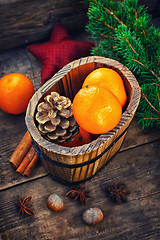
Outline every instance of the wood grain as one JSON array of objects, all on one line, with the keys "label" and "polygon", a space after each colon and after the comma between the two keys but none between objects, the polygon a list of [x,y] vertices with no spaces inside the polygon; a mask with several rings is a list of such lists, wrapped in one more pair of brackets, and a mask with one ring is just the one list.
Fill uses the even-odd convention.
[{"label": "wood grain", "polygon": [[[0,171],[0,188],[5,189],[24,182],[27,182],[27,179],[17,174],[15,174],[15,170],[11,167],[8,161],[11,155],[22,138],[27,130],[24,119],[25,118],[25,114],[18,115],[16,116],[8,114],[0,110],[0,121],[1,125],[0,130],[0,146],[1,144],[0,153],[1,164]],[[25,75],[30,78],[33,83],[36,91],[41,85],[40,72],[41,70],[39,62],[26,51],[28,50],[21,48],[0,54],[0,77],[11,72],[19,72]],[[135,148],[137,146],[152,142],[160,139],[160,130],[154,129],[151,131],[142,131],[140,127],[136,123],[136,119],[134,119],[131,124],[128,130],[124,141],[120,151],[124,151],[131,148],[131,147]],[[30,179],[38,179],[42,177],[47,175],[47,174],[40,162],[31,176]],[[81,34],[79,39],[83,40],[83,36]]]},{"label": "wood grain", "polygon": [[[154,143],[148,144],[117,154],[107,167],[91,181],[85,184],[85,188],[90,190],[91,198],[87,199],[87,205],[85,207],[72,199],[65,197],[65,195],[70,188],[63,185],[53,180],[47,176],[37,180],[28,182],[1,192],[0,202],[2,234],[2,239],[65,239],[118,239],[152,239],[157,240],[160,233],[160,212],[159,199],[160,195],[159,174],[160,167],[159,160],[160,156],[159,149],[159,145],[160,141]],[[120,205],[115,205],[106,197],[105,186],[112,184],[115,182],[121,182],[125,183],[130,191],[127,203]],[[97,206],[101,208],[104,214],[104,219],[102,223],[94,227],[89,227],[84,224],[81,217],[82,213],[86,208],[92,206]],[[35,213],[34,217],[28,216],[21,218],[17,215],[16,203],[18,194],[23,198],[27,196],[32,196],[31,203],[31,208]],[[52,193],[56,193],[64,200],[64,209],[58,213],[51,212],[46,206],[46,198]]]},{"label": "wood grain", "polygon": [[82,4],[79,0],[50,0],[44,1],[40,0],[36,1],[27,1],[23,0],[19,1],[18,0],[13,2],[0,2],[0,33],[1,31],[0,40],[0,52],[14,47],[21,46],[35,42],[44,41],[48,39],[55,22],[60,21],[62,25],[64,25],[70,33],[78,32],[84,30],[87,20],[87,5]]},{"label": "wood grain", "polygon": [[[27,129],[24,120],[25,114],[15,116],[5,113],[0,110],[0,163],[0,236],[2,240],[47,240],[56,239],[60,240],[69,239],[84,240],[88,239],[121,240],[160,240],[160,207],[159,203],[160,195],[160,155],[159,151],[160,141],[160,130],[156,129],[152,129],[152,131],[142,131],[140,127],[136,124],[136,119],[134,118],[127,132],[122,146],[120,150],[111,160],[99,174],[90,181],[84,184],[85,188],[90,190],[91,198],[87,199],[87,204],[85,208],[78,202],[64,196],[72,188],[56,181],[49,177],[40,162],[29,178],[18,175],[9,163],[9,158],[22,138]],[[36,59],[29,55],[25,49],[20,48],[18,49],[0,54],[0,77],[11,72],[19,72],[27,75],[32,81],[37,90],[41,85],[40,72],[41,68],[40,64]],[[128,203],[120,205],[113,205],[105,195],[104,186],[112,184],[114,182],[121,182],[127,185],[130,192],[128,199]],[[89,227],[83,223],[81,216],[84,210],[93,206],[97,206],[101,208],[104,214],[104,219],[102,223],[94,227]],[[35,213],[34,217],[25,215],[22,219],[17,215],[18,211],[16,204],[18,195],[23,198],[30,195],[32,196],[31,203],[31,208]],[[56,214],[50,211],[46,206],[46,199],[52,193],[58,193],[63,199],[65,205],[63,211]]]}]

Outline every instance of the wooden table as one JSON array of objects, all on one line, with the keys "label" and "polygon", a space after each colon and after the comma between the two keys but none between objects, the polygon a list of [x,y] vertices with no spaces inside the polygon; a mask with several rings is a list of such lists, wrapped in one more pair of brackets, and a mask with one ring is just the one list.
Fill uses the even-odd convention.
[{"label": "wooden table", "polygon": [[[123,144],[120,150],[102,171],[90,181],[84,184],[86,189],[90,190],[91,198],[87,199],[87,204],[85,207],[78,202],[64,196],[73,187],[64,185],[52,179],[46,172],[40,161],[29,178],[18,175],[15,170],[9,163],[9,159],[11,155],[27,130],[24,121],[25,114],[14,116],[0,111],[0,179],[0,225],[1,239],[17,240],[46,239],[44,240],[54,239],[63,240],[70,239],[74,240],[81,239],[107,239],[133,240],[145,239],[160,240],[160,136],[160,131],[156,129],[149,131],[142,131],[134,119],[129,128]],[[40,76],[41,66],[40,62],[30,55],[25,48],[21,48],[0,54],[0,77],[11,72],[20,72],[30,78],[34,84],[35,90],[39,88],[41,84],[41,80]],[[105,190],[105,186],[114,184],[112,183],[124,183],[130,191],[127,203],[117,205],[111,202],[107,197]],[[103,222],[98,225],[92,227],[85,225],[81,217],[84,210],[93,206],[97,206],[101,208],[104,214]],[[22,198],[32,196],[31,202],[32,206],[31,208],[35,214],[34,216],[25,215],[22,217],[18,217],[17,200],[18,195]],[[52,193],[56,193],[64,200],[64,209],[58,213],[51,212],[46,206],[46,199]]]}]

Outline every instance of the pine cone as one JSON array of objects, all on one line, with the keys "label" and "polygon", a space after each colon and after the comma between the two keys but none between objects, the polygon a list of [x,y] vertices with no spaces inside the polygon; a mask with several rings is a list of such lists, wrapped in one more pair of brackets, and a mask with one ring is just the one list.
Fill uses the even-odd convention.
[{"label": "pine cone", "polygon": [[42,135],[48,140],[52,142],[59,143],[65,142],[68,141],[72,141],[79,131],[79,127],[74,118],[72,110],[72,104],[70,99],[64,96],[60,96],[57,92],[52,92],[44,98],[44,102],[39,103],[37,107],[37,112],[35,116],[36,119],[38,123],[38,128],[41,134]]}]

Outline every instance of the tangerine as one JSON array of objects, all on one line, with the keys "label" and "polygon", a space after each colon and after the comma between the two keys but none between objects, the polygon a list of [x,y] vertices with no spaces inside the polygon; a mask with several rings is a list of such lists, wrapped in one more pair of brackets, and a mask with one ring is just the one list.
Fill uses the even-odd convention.
[{"label": "tangerine", "polygon": [[34,93],[34,87],[32,83],[29,78],[28,79],[25,75],[18,73],[11,73],[4,76],[0,79],[0,108],[4,111],[11,114],[18,114],[23,113],[26,109],[28,105],[29,101]]},{"label": "tangerine", "polygon": [[86,78],[83,83],[82,88],[86,86],[87,85],[92,85],[92,86],[96,85],[100,87],[103,87],[108,89],[117,97],[121,104],[122,108],[124,107],[127,101],[127,96],[125,88],[123,81],[121,77],[117,72],[112,69],[106,68],[98,68],[90,73]]},{"label": "tangerine", "polygon": [[81,145],[87,144],[91,142],[91,137],[90,133],[86,132],[85,130],[80,127],[79,128],[79,132],[75,137],[73,140],[74,141],[65,142],[67,143],[62,143],[60,144],[61,146],[70,147],[83,146]]},{"label": "tangerine", "polygon": [[112,92],[105,88],[94,86],[86,86],[78,91],[73,100],[73,114],[75,119],[79,125],[81,127],[86,131],[93,134],[101,134],[111,130],[112,129],[119,123],[121,116],[122,112],[122,108],[120,103],[117,98]]}]

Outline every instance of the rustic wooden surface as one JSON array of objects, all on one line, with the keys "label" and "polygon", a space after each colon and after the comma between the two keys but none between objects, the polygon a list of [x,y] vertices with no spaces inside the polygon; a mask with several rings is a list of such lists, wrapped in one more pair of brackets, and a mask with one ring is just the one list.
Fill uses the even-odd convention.
[{"label": "rustic wooden surface", "polygon": [[81,30],[85,27],[87,20],[87,5],[82,4],[79,0],[46,0],[44,1],[40,0],[36,1],[28,0],[30,1],[22,0],[0,0],[0,52],[14,47],[21,46],[31,43],[39,41],[43,41],[49,38],[52,29],[56,21],[60,21],[63,26],[71,33],[79,32]]},{"label": "rustic wooden surface", "polygon": [[[23,240],[42,239],[47,240],[52,239],[56,239],[60,240],[69,239],[75,240],[80,239],[102,239],[109,240],[113,239],[128,240],[137,240],[141,239],[146,240],[160,240],[160,153],[159,149],[160,143],[160,131],[156,129],[144,131],[137,125],[135,118],[131,123],[123,144],[120,150],[103,170],[89,182],[85,183],[85,188],[90,190],[91,198],[87,199],[87,203],[86,207],[64,196],[72,187],[60,183],[52,179],[46,172],[40,162],[30,177],[26,178],[17,174],[14,169],[9,163],[9,158],[22,138],[27,129],[24,120],[25,114],[15,116],[5,113],[0,110],[0,162],[0,231],[2,240]],[[30,55],[25,48],[21,48],[0,54],[0,77],[11,72],[19,72],[25,75],[31,79],[37,90],[41,85],[40,74],[41,66],[40,62]],[[130,191],[127,203],[118,205],[113,204],[107,197],[104,189],[106,185],[120,182],[124,183]],[[97,206],[101,208],[104,214],[103,222],[98,225],[90,227],[84,224],[81,217],[84,210],[92,206]],[[32,196],[31,203],[35,216],[26,215],[22,218],[18,216],[18,210],[16,204],[18,195],[23,198],[27,196]],[[58,213],[51,212],[46,206],[46,199],[52,193],[57,193],[64,201],[64,209]]]},{"label": "rustic wooden surface", "polygon": [[[23,46],[29,43],[40,41],[44,41],[49,38],[52,29],[56,21],[60,21],[63,26],[68,30],[70,34],[84,30],[87,20],[87,5],[85,5],[79,0],[36,0],[38,1],[32,0],[0,0],[0,51],[11,49],[18,46]],[[144,5],[148,8],[148,12],[156,18],[160,17],[160,4],[159,0],[139,0],[139,5]],[[159,19],[153,23],[158,24]]]}]

